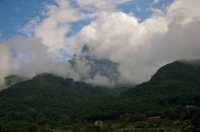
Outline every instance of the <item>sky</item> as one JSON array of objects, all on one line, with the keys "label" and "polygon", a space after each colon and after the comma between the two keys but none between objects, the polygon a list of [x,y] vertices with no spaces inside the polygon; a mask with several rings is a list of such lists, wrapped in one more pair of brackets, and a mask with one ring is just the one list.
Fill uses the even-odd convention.
[{"label": "sky", "polygon": [[[200,1],[198,0],[83,0],[37,0],[39,1],[25,0],[16,1],[10,0],[0,0],[0,84],[4,84],[4,77],[12,74],[16,74],[30,78],[40,73],[49,72],[57,74],[61,76],[74,78],[79,81],[81,72],[85,72],[82,67],[79,72],[73,71],[67,61],[72,58],[73,54],[81,54],[82,47],[86,44],[92,49],[93,55],[100,59],[108,59],[119,64],[120,81],[134,84],[148,81],[158,68],[168,63],[182,59],[200,59],[200,25]],[[99,79],[106,85],[112,84],[107,77],[97,75]]]}]

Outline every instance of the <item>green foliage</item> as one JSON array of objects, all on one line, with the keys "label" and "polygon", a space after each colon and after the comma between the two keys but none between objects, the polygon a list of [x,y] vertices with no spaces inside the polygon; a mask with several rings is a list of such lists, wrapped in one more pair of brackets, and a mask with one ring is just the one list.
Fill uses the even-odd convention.
[{"label": "green foliage", "polygon": [[89,121],[92,121],[100,119],[103,120],[115,120],[117,119],[124,120],[123,116],[126,112],[130,114],[130,121],[138,121],[143,120],[147,117],[156,116],[160,116],[163,118],[167,118],[176,120],[177,119],[184,119],[187,115],[191,115],[200,108],[186,108],[187,105],[200,106],[200,66],[194,65],[177,61],[170,64],[164,66],[157,71],[155,75],[153,75],[150,81],[141,84],[122,92],[119,96],[112,100],[102,103],[94,105],[80,112],[77,116],[80,119],[85,119]]},{"label": "green foliage", "polygon": [[5,123],[1,122],[0,125],[0,132],[54,132],[48,129],[49,128],[39,126],[35,124],[30,124],[23,122],[13,122]]},{"label": "green foliage", "polygon": [[200,128],[200,113],[194,113],[193,115],[193,119],[191,121],[192,126],[193,125],[195,130],[193,131],[197,132],[197,129]]},{"label": "green foliage", "polygon": [[27,127],[27,131],[30,132],[37,132],[38,130],[38,129],[37,125],[31,125]]},{"label": "green foliage", "polygon": [[102,132],[102,128],[99,126],[91,126],[89,125],[85,127],[85,129],[84,127],[82,131],[81,130],[80,128],[79,130],[82,132],[98,132]]},{"label": "green foliage", "polygon": [[114,89],[110,89],[81,82],[74,82],[73,79],[65,79],[61,77],[51,74],[47,74],[42,74],[38,75],[32,79],[27,81],[17,83],[8,88],[1,91],[0,94],[0,121],[8,122],[13,121],[23,121],[31,123],[35,123],[43,125],[47,124],[51,124],[56,126],[59,125],[63,125],[70,124],[76,122],[76,114],[83,109],[96,103],[97,102],[105,101],[114,97],[120,92]]},{"label": "green foliage", "polygon": [[[150,81],[138,85],[123,92],[118,96],[120,89],[110,89],[81,82],[76,82],[72,79],[65,79],[52,74],[41,74],[28,81],[18,83],[0,92],[0,122],[4,122],[7,123],[12,121],[17,122],[36,123],[41,126],[52,125],[51,127],[64,126],[68,124],[79,123],[78,126],[73,127],[72,131],[98,131],[109,131],[114,128],[108,125],[101,128],[97,126],[89,126],[87,122],[92,122],[96,120],[115,120],[123,122],[117,127],[121,128],[126,127],[128,121],[129,122],[142,121],[151,117],[158,116],[162,118],[169,118],[164,121],[164,125],[167,126],[172,123],[168,120],[173,120],[190,118],[189,116],[200,111],[200,107],[186,107],[187,105],[194,106],[200,106],[200,66],[193,65],[176,61],[160,68],[155,75],[153,75]],[[160,122],[155,122],[151,124],[160,126]],[[0,126],[0,130],[6,129],[4,126]],[[139,124],[144,128],[146,124]]]},{"label": "green foliage", "polygon": [[5,78],[5,84],[6,86],[10,86],[23,81],[27,80],[27,78],[18,76],[16,75],[10,75],[6,77]]},{"label": "green foliage", "polygon": [[136,128],[143,128],[147,127],[147,124],[143,122],[139,122],[135,127]]},{"label": "green foliage", "polygon": [[[103,128],[106,128],[106,131],[112,131],[113,130],[113,126],[112,123],[108,122],[110,123],[107,123],[106,127]],[[104,131],[105,131],[105,130],[104,129]]]},{"label": "green foliage", "polygon": [[120,123],[117,127],[118,129],[121,128],[125,128],[127,126],[127,122],[122,122],[124,123]]},{"label": "green foliage", "polygon": [[78,126],[74,126],[72,129],[72,132],[81,132],[81,130]]},{"label": "green foliage", "polygon": [[164,121],[163,125],[166,126],[171,126],[172,125],[172,121],[167,118],[165,118]]}]

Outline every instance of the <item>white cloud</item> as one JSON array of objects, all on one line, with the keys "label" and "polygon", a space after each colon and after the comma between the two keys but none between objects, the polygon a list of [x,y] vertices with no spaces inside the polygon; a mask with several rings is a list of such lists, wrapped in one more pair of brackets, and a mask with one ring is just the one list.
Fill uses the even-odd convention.
[{"label": "white cloud", "polygon": [[44,16],[46,15],[46,12],[45,11],[41,11],[40,14]]},{"label": "white cloud", "polygon": [[5,84],[4,83],[4,77],[8,75],[10,70],[9,56],[9,52],[7,46],[5,45],[0,45],[0,61],[1,59],[0,64],[0,88],[1,90],[1,85]]},{"label": "white cloud", "polygon": [[34,17],[36,18],[33,18],[29,21],[27,25],[21,29],[19,31],[23,33],[27,36],[29,37],[33,37],[35,33],[35,30],[40,22],[41,21],[39,17]]},{"label": "white cloud", "polygon": [[97,85],[106,86],[110,87],[115,85],[115,83],[110,81],[110,79],[104,76],[102,76],[98,74],[96,74],[93,79],[89,79],[85,81],[88,83],[91,83]]},{"label": "white cloud", "polygon": [[124,3],[131,1],[132,0],[99,0],[101,1],[93,0],[83,0],[85,1],[81,0],[76,0],[76,1],[79,5],[80,7],[91,6],[92,6],[99,9],[107,9],[111,8],[111,9],[115,8],[116,5]]},{"label": "white cloud", "polygon": [[[93,0],[88,0],[84,1],[76,0],[79,6],[78,8],[74,8],[70,1],[62,0],[56,0],[54,1],[58,4],[57,5],[53,5],[53,4],[50,5],[46,4],[46,6],[47,12],[42,11],[42,14],[45,14],[47,17],[40,22],[36,19],[37,17],[30,21],[22,30],[28,36],[32,36],[34,31],[36,37],[38,37],[42,38],[42,42],[47,46],[48,46],[50,51],[55,52],[56,52],[61,49],[66,49],[65,47],[71,45],[66,35],[71,29],[70,24],[74,22],[77,22],[81,20],[85,20],[93,18],[98,17],[99,13],[102,10],[112,11],[115,10],[116,5],[130,1],[131,0],[103,0],[99,1]],[[90,11],[90,13],[85,13],[81,11],[86,10]]]},{"label": "white cloud", "polygon": [[153,2],[154,4],[159,2],[159,0],[154,0]]},{"label": "white cloud", "polygon": [[138,4],[137,3],[136,7],[138,11],[142,11],[141,10]]},{"label": "white cloud", "polygon": [[41,23],[36,29],[35,34],[36,37],[38,37],[42,38],[43,43],[48,46],[50,51],[56,52],[61,49],[64,48],[67,43],[66,40],[67,39],[66,35],[70,30],[70,23],[78,21],[84,19],[90,18],[92,16],[88,15],[87,15],[81,12],[77,9],[72,7],[69,2],[70,1],[62,0],[58,0],[54,1],[58,4],[58,6],[52,5],[47,5],[47,7],[48,11],[46,12],[47,18],[44,19]]},{"label": "white cloud", "polygon": [[[1,80],[6,76],[10,74],[16,74],[22,76],[24,76],[30,78],[38,74],[43,73],[52,73],[56,74],[60,76],[73,78],[76,80],[78,80],[80,76],[79,73],[76,72],[72,69],[70,64],[64,62],[62,63],[58,63],[52,58],[55,56],[54,53],[48,51],[48,47],[42,43],[40,38],[27,38],[17,37],[9,40],[4,43],[4,45],[0,45],[0,59],[2,60],[0,63],[0,78]],[[15,49],[18,55],[14,58],[11,57],[9,53],[9,49]]]},{"label": "white cloud", "polygon": [[200,1],[196,0],[192,1],[192,2],[188,0],[179,0],[175,1],[170,7],[169,6],[167,10],[168,12],[168,17],[172,18],[170,19],[175,19],[176,22],[181,24],[184,25],[188,23],[193,23],[191,22],[199,21],[200,19],[199,10],[198,6],[200,3]]},{"label": "white cloud", "polygon": [[17,13],[21,11],[20,10],[17,6],[15,9],[15,10]]},{"label": "white cloud", "polygon": [[153,12],[154,14],[153,13],[154,16],[157,15],[155,16],[164,15],[164,12],[162,10],[154,8],[150,7],[152,8],[147,9]]},{"label": "white cloud", "polygon": [[[11,59],[12,67],[5,73],[1,70],[0,70],[3,76],[9,72],[18,73],[22,75],[27,75],[32,76],[42,72],[51,72],[72,77],[79,79],[79,74],[86,74],[88,70],[87,67],[79,67],[79,72],[76,72],[70,69],[70,66],[66,65],[58,65],[52,58],[63,55],[59,50],[61,49],[65,52],[71,54],[75,53],[80,54],[81,49],[84,44],[88,44],[93,50],[93,54],[100,58],[108,59],[119,63],[119,70],[121,77],[121,81],[136,83],[147,81],[154,74],[157,69],[167,63],[180,59],[200,59],[200,37],[198,36],[200,33],[200,10],[198,6],[200,2],[199,0],[177,0],[167,7],[164,14],[161,10],[153,9],[154,13],[152,16],[141,23],[134,16],[121,12],[116,11],[115,6],[128,1],[129,0],[101,0],[103,1],[88,0],[84,1],[76,0],[79,6],[75,8],[71,5],[69,1],[63,0],[56,0],[57,5],[48,5],[47,7],[46,18],[42,20],[39,19],[31,21],[28,24],[24,29],[28,36],[35,34],[34,38],[29,39],[19,38],[6,42],[9,47],[12,47],[18,50],[20,54],[16,59]],[[70,23],[82,20],[87,20],[90,18],[94,19],[89,24],[85,26],[76,34],[68,38],[66,35],[70,30]],[[99,80],[108,84],[107,78],[97,75],[94,78],[87,81],[96,83]],[[82,12],[82,10],[91,11],[91,14]],[[32,56],[32,60],[27,59],[27,56]],[[9,59],[4,56],[5,63]],[[159,2],[155,0],[154,2]]]},{"label": "white cloud", "polygon": [[199,46],[200,38],[197,36],[200,32],[199,24],[200,22],[200,14],[197,14],[200,10],[197,5],[199,5],[200,1],[196,0],[192,2],[188,0],[176,1],[173,4],[166,9],[166,15],[158,13],[145,21],[141,23],[134,17],[121,12],[111,12],[113,13],[103,12],[101,13],[96,20],[92,21],[90,25],[84,26],[78,35],[77,34],[77,39],[79,39],[80,43],[86,43],[93,48],[93,51],[96,56],[100,58],[106,58],[119,63],[120,65],[119,70],[122,76],[122,80],[125,80],[129,82],[135,82],[139,83],[147,80],[153,75],[158,68],[165,64],[178,59],[196,59],[200,58],[200,44]]}]

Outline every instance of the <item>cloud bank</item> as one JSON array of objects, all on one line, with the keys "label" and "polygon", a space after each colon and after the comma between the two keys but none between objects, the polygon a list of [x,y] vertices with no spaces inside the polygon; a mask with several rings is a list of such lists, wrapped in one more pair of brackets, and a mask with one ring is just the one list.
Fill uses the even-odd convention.
[{"label": "cloud bank", "polygon": [[[133,15],[117,11],[116,5],[128,2],[128,0],[114,0],[100,1],[88,0],[84,1],[76,0],[76,6],[69,1],[61,0],[54,0],[58,5],[46,5],[46,18],[41,20],[37,17],[30,21],[23,29],[28,38],[16,37],[3,42],[0,46],[0,56],[1,60],[0,64],[0,78],[3,83],[3,77],[9,74],[17,74],[31,77],[39,73],[46,72],[50,72],[67,77],[71,77],[77,80],[79,79],[79,73],[71,69],[69,64],[65,61],[67,60],[65,54],[81,54],[81,50],[84,44],[86,44],[93,49],[91,53],[99,59],[108,59],[119,64],[120,82],[126,82],[134,84],[143,82],[149,80],[159,67],[160,67],[167,63],[181,59],[200,59],[200,25],[200,10],[198,6],[200,2],[199,0],[176,0],[163,11],[159,10],[159,14],[154,8],[154,14],[149,18],[141,22]],[[71,29],[71,23],[82,21],[84,20],[90,20],[89,24],[84,26],[75,34],[71,36],[67,36]],[[105,82],[106,86],[110,83],[108,79],[97,74],[94,79],[87,80],[89,82],[99,84]],[[15,49],[18,53],[17,57],[13,57],[9,54],[10,49]],[[80,68],[80,71],[84,73],[87,72],[87,68]],[[154,0],[155,4],[159,0]]]}]

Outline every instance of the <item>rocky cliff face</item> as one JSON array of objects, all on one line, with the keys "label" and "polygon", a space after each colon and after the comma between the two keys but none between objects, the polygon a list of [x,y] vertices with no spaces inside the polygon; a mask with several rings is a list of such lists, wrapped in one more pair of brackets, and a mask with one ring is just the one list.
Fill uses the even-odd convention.
[{"label": "rocky cliff face", "polygon": [[72,60],[71,60],[68,62],[72,65],[72,69],[73,69],[79,73],[80,73],[82,80],[93,79],[94,77],[98,75],[106,78],[110,81],[115,82],[117,82],[119,78],[119,73],[117,69],[118,68],[118,64],[109,60],[105,59],[96,59],[94,55],[92,55],[91,50],[87,45],[84,45],[82,49],[82,55],[74,55]]}]

